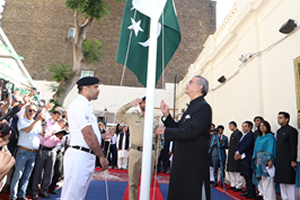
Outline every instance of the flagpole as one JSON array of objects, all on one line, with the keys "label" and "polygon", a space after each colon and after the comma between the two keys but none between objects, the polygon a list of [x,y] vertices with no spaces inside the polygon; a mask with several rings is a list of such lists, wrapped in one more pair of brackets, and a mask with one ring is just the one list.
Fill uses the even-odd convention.
[{"label": "flagpole", "polygon": [[[150,185],[152,176],[151,172],[152,167],[151,163],[152,153],[152,147],[153,127],[154,105],[155,89],[156,71],[157,49],[157,39],[158,19],[151,18],[150,27],[150,41],[148,59],[147,80],[146,105],[145,114],[144,129],[142,163],[141,183],[140,196],[140,200],[149,200],[150,196]],[[151,11],[151,16],[157,16],[156,13],[158,9],[158,1],[153,1]]]}]

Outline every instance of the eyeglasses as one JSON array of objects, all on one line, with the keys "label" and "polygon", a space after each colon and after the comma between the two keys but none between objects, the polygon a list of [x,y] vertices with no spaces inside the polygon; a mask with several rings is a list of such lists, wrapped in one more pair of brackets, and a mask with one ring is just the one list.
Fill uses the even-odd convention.
[{"label": "eyeglasses", "polygon": [[29,109],[28,112],[32,112],[35,113],[36,111],[37,110]]}]

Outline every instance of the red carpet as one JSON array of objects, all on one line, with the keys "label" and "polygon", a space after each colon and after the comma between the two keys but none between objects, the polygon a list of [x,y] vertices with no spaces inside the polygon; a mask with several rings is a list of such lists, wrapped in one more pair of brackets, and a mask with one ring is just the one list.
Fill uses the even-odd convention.
[{"label": "red carpet", "polygon": [[[157,179],[154,187],[154,177],[153,175],[153,179],[150,192],[150,200],[152,200],[153,190],[155,190],[155,200],[164,200],[164,199],[158,184],[167,184],[169,180],[169,174],[166,174],[168,175],[161,173],[157,174]],[[108,169],[110,176],[107,181],[127,182],[128,180],[128,171],[126,170],[122,171],[117,169]],[[245,197],[239,196],[242,192],[233,192],[233,190],[229,190],[225,189],[226,193],[225,194],[231,198],[235,200],[246,200]],[[95,180],[104,180],[102,176],[100,176],[100,174],[101,168],[95,168],[95,173],[92,179]],[[7,200],[9,195],[8,193],[2,193],[4,192],[0,193],[0,200]],[[123,197],[123,200],[128,200],[128,184]],[[215,189],[222,193],[224,193],[224,191],[220,183],[219,183],[218,187],[215,187]],[[140,193],[140,185],[138,188],[138,197]],[[225,185],[226,188],[230,187],[230,185],[226,184]]]},{"label": "red carpet", "polygon": [[[152,183],[150,189],[150,200],[152,200],[153,198],[153,190],[155,190],[155,197],[154,199],[157,200],[164,200],[163,196],[162,195],[159,187],[156,181],[155,187],[154,185],[154,179],[153,177]],[[129,199],[129,195],[128,184],[124,194],[123,200],[127,200]],[[138,198],[139,200],[140,190],[140,185],[138,188]]]},{"label": "red carpet", "polygon": [[[232,190],[227,190],[226,188],[230,187],[231,186],[225,183],[225,194],[230,197],[234,199],[235,200],[246,200],[246,198],[242,196],[239,195],[243,193],[239,192],[235,192]],[[223,193],[224,193],[224,190],[222,186],[221,187],[221,182],[219,182],[218,187],[215,187],[215,189]]]}]

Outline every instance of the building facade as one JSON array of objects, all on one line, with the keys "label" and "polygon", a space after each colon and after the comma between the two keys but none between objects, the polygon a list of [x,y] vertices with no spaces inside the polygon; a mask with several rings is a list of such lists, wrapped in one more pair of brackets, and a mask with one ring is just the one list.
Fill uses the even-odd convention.
[{"label": "building facade", "polygon": [[[72,64],[72,44],[68,36],[69,29],[74,28],[73,21],[73,12],[65,6],[65,0],[47,1],[49,0],[29,0],[25,1],[15,0],[10,0],[6,2],[1,25],[4,31],[17,51],[25,58],[24,63],[33,79],[38,80],[48,80],[51,74],[44,69],[58,61],[64,64]],[[173,82],[176,74],[178,80],[182,79],[186,73],[189,65],[195,61],[207,37],[215,31],[216,23],[215,2],[210,0],[187,0],[185,1],[175,0],[176,9],[182,34],[182,41],[175,55],[167,66],[164,74],[165,82]],[[123,70],[123,66],[115,61],[116,54],[122,17],[125,4],[111,0],[107,2],[111,9],[111,14],[100,22],[94,21],[87,33],[86,38],[93,40],[95,38],[102,41],[107,47],[103,51],[104,57],[101,63],[97,64],[84,65],[83,70],[85,74],[91,74],[100,78],[101,82],[106,85],[120,85]],[[132,72],[126,68],[123,86],[142,86]],[[160,80],[157,87],[162,85]]]},{"label": "building facade", "polygon": [[[205,43],[204,48],[194,63],[189,67],[187,75],[178,85],[177,96],[178,107],[180,111],[186,107],[186,103],[190,101],[185,93],[185,85],[196,74],[206,77],[209,81],[210,85],[210,89],[206,98],[212,107],[213,111],[213,122],[217,125],[222,124],[226,127],[231,120],[235,120],[238,124],[238,128],[241,129],[241,123],[246,120],[253,121],[253,118],[258,115],[262,116],[271,123],[273,133],[280,127],[277,123],[277,115],[279,111],[285,111],[291,114],[290,124],[297,128],[297,113],[300,109],[299,98],[300,39],[300,33],[299,28],[288,34],[284,34],[279,31],[283,24],[290,19],[300,22],[300,14],[298,10],[300,6],[300,1],[288,0],[237,0],[237,1],[223,22],[215,33],[209,37]],[[223,76],[227,79],[222,83],[217,80]],[[225,134],[229,135],[231,130],[225,127]]]}]

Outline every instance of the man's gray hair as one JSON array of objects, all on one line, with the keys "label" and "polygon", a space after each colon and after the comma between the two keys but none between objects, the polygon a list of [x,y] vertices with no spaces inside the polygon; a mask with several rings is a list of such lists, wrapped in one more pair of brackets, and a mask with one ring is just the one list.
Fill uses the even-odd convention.
[{"label": "man's gray hair", "polygon": [[28,104],[30,105],[26,105],[25,110],[26,111],[27,111],[29,107],[34,106],[35,110],[36,108],[37,107],[33,104]]},{"label": "man's gray hair", "polygon": [[203,85],[201,86],[203,86],[202,93],[204,97],[208,92],[209,88],[209,84],[207,80],[207,79],[202,76],[198,75],[194,76],[194,78],[198,78],[199,80],[197,82],[197,86]]}]

